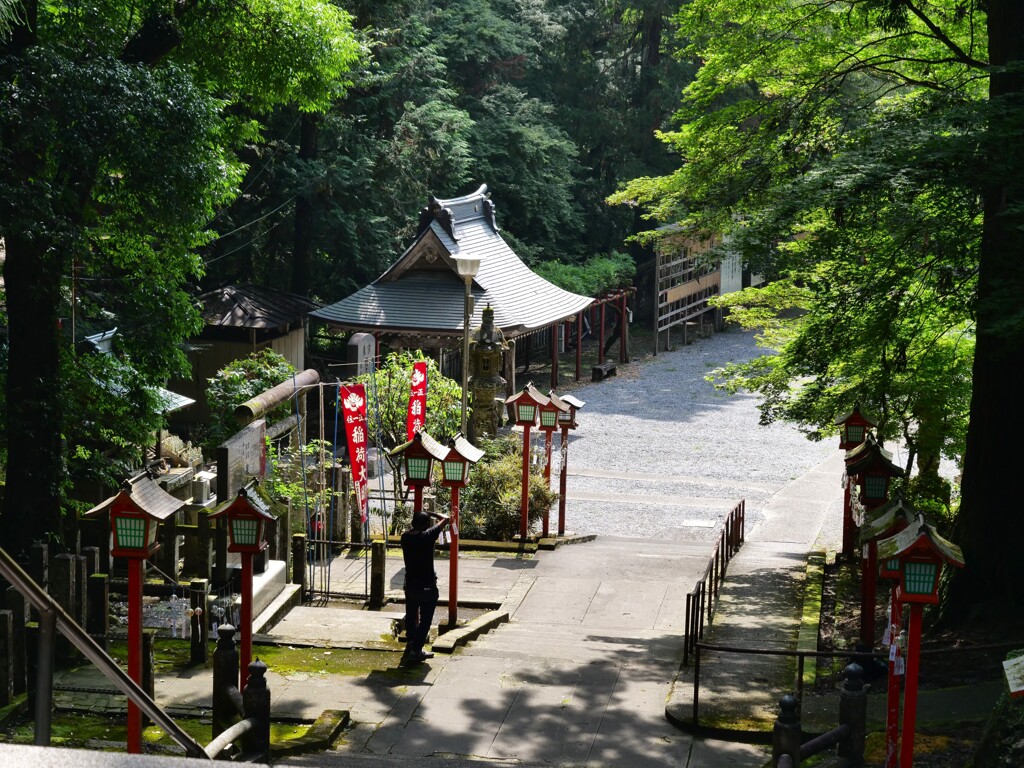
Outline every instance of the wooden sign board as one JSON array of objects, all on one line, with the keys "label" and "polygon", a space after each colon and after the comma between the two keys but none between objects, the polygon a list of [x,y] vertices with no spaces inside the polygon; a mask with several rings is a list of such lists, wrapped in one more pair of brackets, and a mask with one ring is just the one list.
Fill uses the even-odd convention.
[{"label": "wooden sign board", "polygon": [[1024,656],[1019,656],[1015,658],[1003,661],[1004,673],[1006,677],[1011,697],[1024,698]]}]

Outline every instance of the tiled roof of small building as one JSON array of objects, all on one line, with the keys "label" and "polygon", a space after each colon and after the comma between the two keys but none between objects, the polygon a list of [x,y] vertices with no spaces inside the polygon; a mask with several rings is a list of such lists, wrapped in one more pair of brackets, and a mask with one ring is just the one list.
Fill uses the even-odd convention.
[{"label": "tiled roof of small building", "polygon": [[200,298],[203,304],[203,319],[206,326],[215,326],[260,329],[276,328],[304,320],[308,313],[319,306],[316,302],[295,294],[252,285],[236,286],[230,285],[203,294]]},{"label": "tiled roof of small building", "polygon": [[419,234],[414,242],[396,262],[373,283],[342,300],[312,312],[313,316],[345,329],[375,332],[461,334],[463,329],[464,282],[458,274],[454,258],[469,255],[480,259],[480,267],[471,289],[476,304],[469,326],[480,326],[483,309],[489,305],[494,309],[494,324],[511,338],[572,316],[592,304],[592,298],[564,291],[530,270],[509,247],[497,228],[494,207],[483,184],[475,193],[447,200],[432,199],[421,215]]}]

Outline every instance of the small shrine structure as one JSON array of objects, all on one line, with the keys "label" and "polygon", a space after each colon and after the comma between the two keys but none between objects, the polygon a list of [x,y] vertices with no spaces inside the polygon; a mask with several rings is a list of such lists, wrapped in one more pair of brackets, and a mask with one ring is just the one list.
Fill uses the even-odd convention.
[{"label": "small shrine structure", "polygon": [[[311,312],[309,316],[324,321],[333,332],[365,332],[395,348],[419,348],[442,359],[442,370],[446,369],[443,358],[447,353],[461,364],[461,351],[456,351],[464,335],[465,284],[457,269],[456,258],[468,257],[479,258],[481,265],[470,286],[473,308],[469,324],[470,330],[483,326],[483,311],[489,307],[493,312],[493,324],[513,349],[517,339],[526,339],[540,331],[550,330],[553,386],[557,386],[558,325],[571,319],[580,324],[583,312],[594,303],[594,299],[563,290],[533,272],[513,251],[499,232],[494,205],[484,184],[475,191],[465,196],[443,200],[432,197],[421,215],[415,240],[390,268],[373,282],[343,300]],[[503,367],[508,392],[515,391],[514,354],[508,355]]]}]

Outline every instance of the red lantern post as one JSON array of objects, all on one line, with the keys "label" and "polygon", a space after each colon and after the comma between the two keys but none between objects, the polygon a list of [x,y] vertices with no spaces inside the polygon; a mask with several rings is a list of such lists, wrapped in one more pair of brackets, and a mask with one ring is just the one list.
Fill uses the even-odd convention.
[{"label": "red lantern post", "polygon": [[240,644],[240,691],[244,691],[247,685],[250,664],[252,659],[253,593],[253,557],[268,547],[265,537],[266,523],[275,519],[268,507],[254,490],[258,482],[254,480],[239,490],[235,499],[222,509],[209,516],[211,520],[220,516],[227,520],[229,537],[228,551],[241,555],[242,572],[241,579]]},{"label": "red lantern post", "polygon": [[561,455],[560,466],[558,536],[565,536],[565,515],[567,478],[568,432],[577,428],[576,413],[586,403],[570,395],[563,395],[558,398],[564,405],[568,406],[568,410],[560,412],[558,418],[558,423],[561,430],[561,436],[560,451]]},{"label": "red lantern post", "polygon": [[915,732],[919,661],[922,625],[922,605],[939,603],[938,592],[939,578],[943,564],[948,563],[958,567],[965,566],[960,548],[942,538],[920,514],[911,525],[894,535],[878,542],[878,556],[884,562],[896,560],[899,564],[900,583],[897,589],[899,601],[909,606],[909,618],[903,722],[900,746],[899,768],[912,768]]},{"label": "red lantern post", "polygon": [[535,388],[532,383],[528,383],[523,390],[505,401],[505,405],[513,405],[516,424],[522,427],[524,436],[523,447],[523,457],[521,503],[520,538],[525,541],[529,530],[528,516],[529,492],[530,428],[537,423],[539,407],[548,403],[548,399]]},{"label": "red lantern post", "polygon": [[413,439],[391,450],[391,455],[399,455],[403,457],[405,472],[405,484],[414,489],[414,498],[413,513],[422,512],[422,498],[423,488],[430,485],[432,476],[433,462],[438,461],[443,461],[448,450],[423,430],[419,429],[415,434]]},{"label": "red lantern post", "polygon": [[[861,444],[846,454],[846,473],[849,480],[848,491],[857,493],[857,499],[851,499],[851,506],[863,507],[864,515],[887,503],[891,478],[904,476],[903,470],[892,462],[892,454],[882,448],[872,434],[868,433]],[[875,539],[868,539],[862,548],[861,572],[861,617],[860,640],[863,645],[873,648],[875,636],[875,613],[877,582],[877,559]]]},{"label": "red lantern post", "polygon": [[[883,636],[883,644],[888,646],[891,652],[888,661],[886,734],[886,768],[897,768],[898,758],[900,700],[900,682],[904,673],[902,666],[905,661],[897,642],[902,622],[902,609],[897,597],[897,583],[890,591],[889,621]],[[861,528],[861,543],[870,544],[877,556],[877,539],[890,537],[915,521],[917,513],[900,495],[896,498],[869,512]],[[881,561],[878,577],[893,580],[898,583],[900,575],[898,558]]]},{"label": "red lantern post", "polygon": [[[846,451],[850,451],[860,445],[864,440],[870,428],[877,425],[861,413],[859,405],[855,405],[852,411],[839,418],[833,423],[840,428],[840,441],[839,448]],[[844,493],[842,552],[845,558],[853,558],[856,537],[851,504],[850,485],[846,483]]]},{"label": "red lantern post", "polygon": [[484,453],[459,434],[450,444],[448,451],[442,462],[443,477],[442,484],[451,489],[451,530],[449,560],[449,608],[448,627],[456,627],[458,616],[458,562],[459,540],[459,499],[460,491],[468,482],[470,466],[481,459]]},{"label": "red lantern post", "polygon": [[[143,562],[160,548],[156,541],[159,523],[170,517],[185,506],[184,502],[173,497],[156,484],[147,472],[126,481],[117,495],[85,515],[97,516],[109,510],[113,546],[110,553],[114,557],[122,557],[128,559],[128,673],[132,680],[142,686],[142,636]],[[137,754],[142,752],[142,715],[137,705],[130,698],[127,703],[127,745],[129,753]]]},{"label": "red lantern post", "polygon": [[[548,395],[548,402],[540,406],[539,412],[540,418],[540,429],[545,435],[545,460],[544,477],[547,484],[550,489],[550,476],[553,432],[557,431],[560,417],[569,412],[569,406],[557,397],[552,389]],[[542,536],[546,538],[549,534],[549,510],[545,509],[543,520]]]}]

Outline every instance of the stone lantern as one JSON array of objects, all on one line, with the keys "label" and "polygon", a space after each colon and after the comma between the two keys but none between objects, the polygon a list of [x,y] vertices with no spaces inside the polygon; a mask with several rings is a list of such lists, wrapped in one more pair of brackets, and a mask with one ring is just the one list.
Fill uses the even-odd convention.
[{"label": "stone lantern", "polygon": [[502,409],[498,399],[504,399],[507,381],[502,375],[504,354],[509,348],[502,331],[494,325],[494,311],[489,305],[482,311],[482,324],[471,336],[469,344],[470,372],[469,387],[474,405],[470,422],[470,441],[481,435],[497,436],[500,414]]}]

